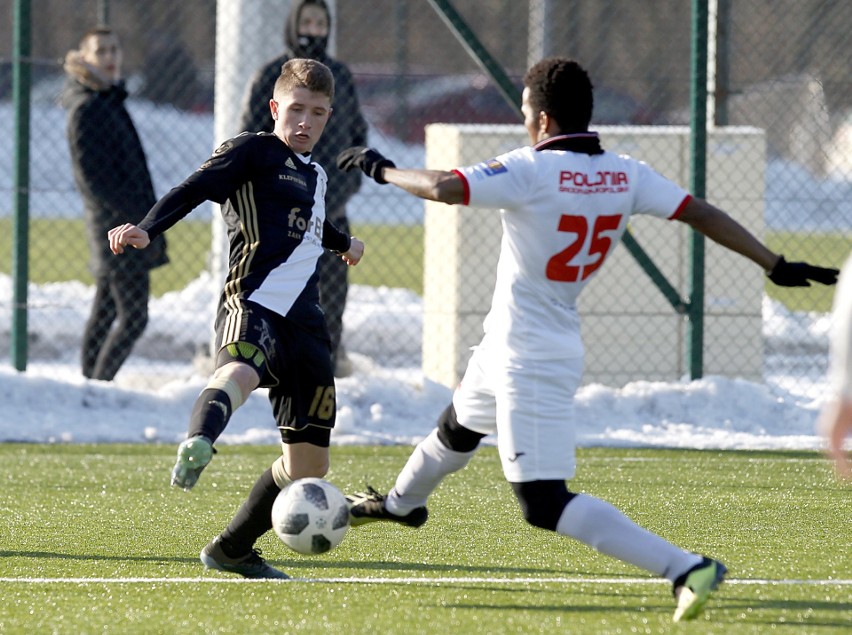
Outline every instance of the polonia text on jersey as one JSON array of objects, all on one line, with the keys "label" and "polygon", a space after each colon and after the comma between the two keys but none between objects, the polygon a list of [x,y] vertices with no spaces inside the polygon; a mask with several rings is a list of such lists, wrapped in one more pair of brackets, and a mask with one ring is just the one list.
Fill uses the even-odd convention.
[{"label": "polonia text on jersey", "polygon": [[561,171],[559,177],[559,191],[570,193],[604,193],[608,192],[615,193],[624,192],[629,189],[629,182],[626,172],[620,171],[598,171],[593,175],[583,172]]}]

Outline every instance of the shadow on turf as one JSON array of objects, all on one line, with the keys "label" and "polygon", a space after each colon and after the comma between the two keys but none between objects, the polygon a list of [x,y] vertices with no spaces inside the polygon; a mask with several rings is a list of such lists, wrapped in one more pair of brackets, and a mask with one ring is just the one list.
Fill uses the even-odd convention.
[{"label": "shadow on turf", "polygon": [[[516,604],[500,603],[487,604],[481,603],[441,602],[441,608],[454,609],[506,611],[513,610],[524,612],[599,613],[606,610],[635,610],[624,605],[619,601],[625,598],[636,598],[642,600],[641,609],[644,614],[670,614],[674,608],[674,601],[653,603],[646,600],[657,593],[652,589],[642,593],[625,592],[621,590],[614,594],[611,590],[605,592],[591,592],[585,589],[580,594],[604,597],[611,602],[608,607],[606,603],[580,604],[576,593],[561,594],[565,601],[558,604],[536,604],[525,602]],[[513,588],[507,587],[495,589],[493,585],[474,585],[454,584],[447,586],[456,590],[464,590],[511,595],[523,593],[526,598],[530,594],[551,595],[560,593],[552,590],[531,588],[527,586]]]},{"label": "shadow on turf", "polygon": [[[720,624],[764,624],[773,626],[804,627],[849,628],[849,621],[843,618],[852,608],[852,602],[777,600],[758,600],[742,603],[715,596],[707,610],[713,612],[711,621]],[[473,603],[441,603],[441,608],[476,610],[507,610],[549,612],[582,612],[599,613],[604,607],[600,604],[581,604],[573,602],[570,594],[566,594],[566,603],[534,605],[527,602],[516,604],[497,603],[493,604]],[[548,591],[526,587],[496,589],[492,586],[466,585],[448,585],[455,589],[508,594],[550,593]],[[647,598],[653,594],[649,591],[645,593],[632,593],[620,591],[616,594],[584,591],[584,594],[615,599],[627,597]],[[646,603],[642,604],[642,611],[668,613],[673,610],[674,603]],[[826,616],[833,614],[838,616],[837,620],[803,618],[793,619],[789,615],[800,616],[804,613]],[[785,617],[776,619],[761,619],[762,611],[782,611]],[[739,615],[748,610],[748,618],[742,619],[731,615]],[[620,604],[610,609],[627,609]]]},{"label": "shadow on turf", "polygon": [[[563,569],[554,569],[519,567],[461,566],[454,564],[430,564],[406,562],[374,561],[337,561],[321,560],[308,557],[300,560],[291,560],[276,558],[268,558],[269,563],[286,570],[363,570],[415,572],[459,573],[493,575],[497,574],[554,575],[558,576],[603,575],[602,573],[591,573],[587,571],[574,571]],[[200,564],[197,557],[129,556],[90,554],[71,554],[37,551],[0,551],[0,558],[25,558],[93,561],[101,560],[106,561],[165,563],[185,563]],[[607,577],[635,577],[627,574],[615,575],[607,573]]]},{"label": "shadow on turf", "polygon": [[338,561],[318,560],[308,557],[304,559],[293,561],[269,558],[270,563],[288,570],[297,569],[329,569],[338,570],[342,569],[363,570],[373,570],[381,572],[394,571],[472,574],[479,574],[489,576],[499,574],[506,574],[538,576],[544,575],[553,576],[576,576],[605,575],[609,577],[619,577],[630,578],[635,577],[628,574],[591,573],[587,571],[549,568],[483,566],[474,566],[468,565],[380,561]]},{"label": "shadow on turf", "polygon": [[[756,599],[752,601],[740,602],[726,601],[725,609],[731,611],[749,611],[748,623],[757,623],[789,627],[840,627],[849,630],[850,622],[847,616],[852,609],[852,602],[846,602],[811,600],[762,600]],[[838,614],[838,620],[816,620],[809,617],[802,617],[803,614],[816,615]],[[761,618],[761,611],[783,611],[784,615],[780,619]]]},{"label": "shadow on turf", "polygon": [[95,561],[99,560],[110,561],[144,562],[165,563],[169,562],[182,563],[199,563],[198,557],[189,558],[179,557],[135,556],[98,555],[90,554],[69,554],[48,552],[30,551],[0,551],[0,558],[18,557],[69,560]]},{"label": "shadow on turf", "polygon": [[[544,605],[514,604],[481,604],[441,603],[441,608],[454,609],[483,610],[493,610],[504,611],[511,610],[531,612],[564,612],[577,613],[581,612],[598,613],[608,610],[630,610],[620,605],[608,606],[600,604],[593,604],[583,605],[571,602],[568,595],[564,604]],[[659,612],[664,613],[671,613],[675,606],[651,605],[646,604],[641,608],[649,613]]]}]

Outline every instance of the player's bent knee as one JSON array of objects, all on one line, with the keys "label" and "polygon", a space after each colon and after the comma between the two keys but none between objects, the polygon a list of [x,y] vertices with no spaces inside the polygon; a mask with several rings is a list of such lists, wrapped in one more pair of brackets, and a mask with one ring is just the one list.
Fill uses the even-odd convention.
[{"label": "player's bent knee", "polygon": [[327,475],[329,468],[329,463],[323,464],[314,464],[298,466],[299,467],[291,466],[290,469],[290,475],[293,481],[304,478],[323,478]]},{"label": "player's bent knee", "polygon": [[222,347],[217,354],[215,375],[225,375],[235,378],[245,390],[248,394],[257,387],[266,369],[267,363],[264,353],[254,345],[244,342],[234,342]]},{"label": "player's bent knee", "polygon": [[271,467],[272,476],[275,483],[280,489],[283,489],[293,481],[286,469],[283,456],[279,456],[273,463]]},{"label": "player's bent knee", "polygon": [[565,507],[575,495],[569,491],[563,480],[541,480],[521,483],[510,483],[521,508],[524,519],[531,525],[545,529],[555,531],[559,520]]},{"label": "player's bent knee", "polygon": [[273,479],[278,487],[282,489],[294,481],[304,478],[324,478],[328,471],[329,467],[328,461],[324,464],[318,463],[287,467],[283,455],[272,464],[271,468]]},{"label": "player's bent knee", "polygon": [[282,455],[272,466],[274,478],[291,482],[303,478],[324,478],[330,467],[330,458],[327,448],[305,443],[299,444],[288,444],[282,443]]},{"label": "player's bent knee", "polygon": [[439,415],[437,426],[438,428],[438,437],[445,446],[454,451],[464,453],[474,451],[479,443],[486,435],[472,431],[464,427],[458,422],[455,409],[452,403]]}]

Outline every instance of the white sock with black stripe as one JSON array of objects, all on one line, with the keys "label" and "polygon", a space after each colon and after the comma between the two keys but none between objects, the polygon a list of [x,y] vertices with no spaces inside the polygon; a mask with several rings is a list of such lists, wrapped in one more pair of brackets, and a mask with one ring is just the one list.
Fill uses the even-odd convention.
[{"label": "white sock with black stripe", "polygon": [[702,560],[701,556],[681,549],[653,533],[637,525],[611,504],[588,495],[578,493],[566,506],[557,524],[557,532],[575,539],[603,553],[673,581],[677,576]]},{"label": "white sock with black stripe", "polygon": [[394,487],[386,498],[385,505],[389,512],[399,515],[405,515],[414,509],[425,505],[428,497],[439,484],[444,477],[465,467],[477,450],[460,452],[449,449],[439,440],[437,427],[425,439],[418,444],[398,476]]}]

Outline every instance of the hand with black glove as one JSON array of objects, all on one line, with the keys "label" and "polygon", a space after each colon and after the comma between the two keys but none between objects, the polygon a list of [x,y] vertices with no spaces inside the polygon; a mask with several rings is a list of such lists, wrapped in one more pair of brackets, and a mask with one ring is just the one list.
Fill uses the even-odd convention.
[{"label": "hand with black glove", "polygon": [[344,171],[349,171],[354,167],[360,168],[366,175],[372,178],[379,184],[386,184],[387,182],[383,177],[383,172],[384,168],[396,168],[395,164],[376,150],[362,146],[355,146],[343,150],[338,156],[336,161],[338,168]]},{"label": "hand with black glove", "polygon": [[804,262],[798,262],[788,263],[782,255],[768,275],[769,279],[777,285],[787,287],[810,287],[810,280],[826,285],[836,285],[839,269],[817,267]]}]

